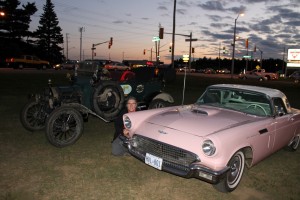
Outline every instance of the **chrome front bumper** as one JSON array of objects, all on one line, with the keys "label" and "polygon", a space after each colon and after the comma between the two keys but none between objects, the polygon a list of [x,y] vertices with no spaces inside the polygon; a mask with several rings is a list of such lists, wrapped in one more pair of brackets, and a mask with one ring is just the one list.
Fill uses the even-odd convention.
[{"label": "chrome front bumper", "polygon": [[[201,180],[212,184],[216,184],[225,177],[226,173],[230,168],[229,167],[225,167],[225,168],[219,171],[215,171],[199,164],[198,163],[192,164],[188,167],[179,165],[176,163],[169,162],[168,160],[163,160],[162,167],[162,171],[164,171],[181,177],[188,178],[196,178]],[[130,141],[126,141],[124,144],[126,145],[130,154],[141,161],[145,163],[145,159],[146,153],[142,153],[137,151],[131,146]]]}]

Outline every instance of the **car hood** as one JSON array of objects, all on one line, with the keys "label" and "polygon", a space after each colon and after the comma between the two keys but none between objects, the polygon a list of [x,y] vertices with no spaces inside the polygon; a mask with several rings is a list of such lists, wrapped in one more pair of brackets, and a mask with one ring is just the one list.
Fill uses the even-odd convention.
[{"label": "car hood", "polygon": [[249,123],[250,123],[258,120],[262,118],[251,115],[248,115],[244,113],[236,111],[208,106],[199,106],[191,105],[189,106],[179,107],[171,109],[165,111],[152,116],[146,120],[147,123],[156,125],[157,126],[164,127],[187,133],[192,134],[199,136],[206,136],[213,133],[219,132],[219,131]]}]

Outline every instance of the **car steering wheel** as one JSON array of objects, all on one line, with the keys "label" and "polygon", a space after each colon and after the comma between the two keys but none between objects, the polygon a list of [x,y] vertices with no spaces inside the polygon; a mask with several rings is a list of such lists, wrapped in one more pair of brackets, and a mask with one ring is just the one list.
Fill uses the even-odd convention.
[{"label": "car steering wheel", "polygon": [[247,106],[247,109],[251,107],[254,107],[254,109],[261,108],[259,109],[263,110],[264,113],[267,117],[267,112],[266,111],[261,105],[257,104],[249,104],[251,105]]}]

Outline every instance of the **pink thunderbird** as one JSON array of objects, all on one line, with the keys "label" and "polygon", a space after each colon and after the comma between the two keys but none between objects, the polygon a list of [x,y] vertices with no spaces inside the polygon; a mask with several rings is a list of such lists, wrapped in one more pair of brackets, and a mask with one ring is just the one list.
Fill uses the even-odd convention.
[{"label": "pink thunderbird", "polygon": [[156,109],[131,113],[123,116],[125,126],[130,132],[130,138],[126,143],[130,154],[152,167],[186,178],[196,178],[213,184],[216,189],[222,192],[230,192],[236,189],[242,177],[245,165],[249,168],[273,153],[285,147],[294,152],[299,145],[300,135],[300,110],[291,107],[286,96],[279,90],[261,87],[242,85],[219,84],[209,86],[195,104]]}]

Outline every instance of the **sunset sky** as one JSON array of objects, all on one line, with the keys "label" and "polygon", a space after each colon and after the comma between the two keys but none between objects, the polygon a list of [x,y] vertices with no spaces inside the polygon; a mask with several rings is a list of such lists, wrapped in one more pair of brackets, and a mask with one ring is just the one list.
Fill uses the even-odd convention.
[{"label": "sunset sky", "polygon": [[[300,48],[300,0],[231,0],[209,1],[201,0],[189,1],[177,0],[176,19],[176,34],[188,35],[192,32],[193,38],[199,39],[191,45],[195,48],[194,58],[210,57],[214,59],[219,56],[219,48],[229,50],[226,54],[221,53],[221,57],[231,58],[234,27],[234,23],[239,13],[243,12],[244,16],[238,16],[236,27],[236,34],[241,39],[236,41],[236,58],[240,58],[246,54],[245,39],[249,39],[249,54],[257,46],[257,52],[253,54],[255,58],[260,58],[260,51],[263,51],[263,58],[283,58],[284,49],[293,48]],[[64,38],[64,55],[67,51],[66,36],[68,34],[68,59],[79,59],[80,51],[80,36],[79,27],[85,27],[82,36],[83,51],[82,53],[83,59],[91,58],[92,54],[91,50],[92,44],[108,41],[113,36],[113,44],[110,50],[107,44],[96,46],[96,59],[109,59],[117,61],[143,59],[150,60],[150,49],[154,47],[153,37],[158,35],[160,24],[164,29],[166,33],[172,33],[174,0],[62,0],[52,0]],[[20,0],[21,4],[28,2],[35,2],[38,10],[32,17],[31,30],[35,30],[38,25],[46,0]],[[187,37],[177,35],[175,39],[175,60],[184,54],[188,54],[189,43],[184,41]],[[160,60],[170,64],[169,46],[172,40],[171,34],[165,34],[161,44]],[[147,55],[142,55],[145,48]]]}]

